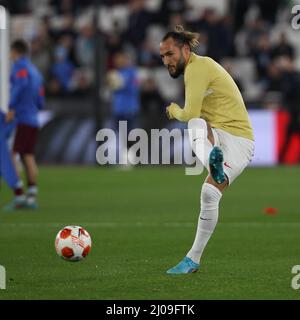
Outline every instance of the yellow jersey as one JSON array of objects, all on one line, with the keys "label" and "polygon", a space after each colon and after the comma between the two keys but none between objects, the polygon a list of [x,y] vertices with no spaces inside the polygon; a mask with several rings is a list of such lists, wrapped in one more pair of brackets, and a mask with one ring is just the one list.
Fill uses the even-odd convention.
[{"label": "yellow jersey", "polygon": [[177,104],[173,103],[170,105],[169,112],[170,116],[180,121],[187,122],[191,119],[200,117],[209,123],[212,128],[218,128],[228,132],[234,135],[254,140],[253,132],[248,114],[241,94],[237,86],[232,78],[226,70],[219,64],[209,57],[199,56],[192,52],[184,72],[185,94],[185,104],[184,108],[180,108]]}]

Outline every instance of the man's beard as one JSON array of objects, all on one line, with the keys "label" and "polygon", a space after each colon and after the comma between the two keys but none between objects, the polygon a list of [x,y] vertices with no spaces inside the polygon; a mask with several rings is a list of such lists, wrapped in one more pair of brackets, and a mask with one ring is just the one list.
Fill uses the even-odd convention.
[{"label": "man's beard", "polygon": [[177,78],[184,73],[184,71],[185,65],[184,60],[182,56],[179,62],[178,61],[177,67],[173,67],[174,70],[175,68],[175,71],[171,73],[170,70],[171,69],[168,69],[169,73],[172,78]]}]

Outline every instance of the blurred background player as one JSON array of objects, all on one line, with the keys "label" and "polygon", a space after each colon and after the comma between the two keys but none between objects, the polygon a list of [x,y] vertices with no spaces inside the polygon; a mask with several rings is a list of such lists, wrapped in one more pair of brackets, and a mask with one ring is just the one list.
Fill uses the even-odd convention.
[{"label": "blurred background player", "polygon": [[0,110],[0,178],[4,178],[8,185],[13,191],[15,195],[14,202],[14,208],[24,208],[27,204],[23,189],[23,184],[21,180],[18,175],[11,158],[11,153],[8,146],[7,140],[9,136],[15,125],[13,121],[8,124],[5,121],[5,114]]},{"label": "blurred background player", "polygon": [[[287,126],[285,141],[281,150],[279,154],[279,162],[284,163],[285,158],[291,142],[293,136],[296,134],[300,135],[300,73],[296,68],[292,58],[288,55],[279,57],[277,62],[278,66],[282,73],[281,82],[282,80],[282,88],[283,98],[286,106],[289,113],[289,122]],[[300,161],[300,155],[298,155],[298,161]]]},{"label": "blurred background player", "polygon": [[[223,192],[241,173],[250,162],[252,158],[254,149],[254,139],[253,132],[243,99],[235,82],[225,69],[211,58],[194,54],[191,50],[198,45],[199,34],[186,31],[179,24],[173,32],[169,32],[165,35],[160,44],[160,55],[172,78],[177,78],[184,74],[185,94],[185,105],[183,109],[173,102],[166,110],[168,118],[188,122],[189,129],[193,131],[190,139],[193,151],[207,169],[208,175],[202,187],[201,194],[201,208],[195,240],[191,249],[180,263],[166,272],[170,274],[183,274],[195,272],[199,269],[199,265],[202,254],[217,224],[219,212],[219,204]],[[204,151],[201,155],[196,147],[201,143],[204,147]],[[198,133],[194,130],[201,130],[204,134]]]},{"label": "blurred background player", "polygon": [[[128,54],[123,51],[118,51],[113,57],[113,69],[108,72],[107,77],[108,86],[112,92],[112,97],[111,104],[113,127],[117,132],[119,129],[119,121],[127,121],[127,133],[136,127],[140,110],[140,102],[139,85],[137,73],[137,69],[130,61]],[[125,154],[120,156],[126,159],[127,155],[128,149],[131,147],[129,142],[126,147]],[[129,158],[131,155],[128,154]]]},{"label": "blurred background player", "polygon": [[[17,169],[17,162],[16,157],[19,154],[25,169],[27,184],[26,207],[31,208],[37,208],[36,195],[37,197],[37,166],[35,158],[35,148],[37,140],[38,130],[38,111],[44,107],[44,95],[43,80],[41,74],[31,62],[29,58],[29,48],[25,41],[21,40],[15,40],[11,47],[11,54],[13,62],[10,80],[10,94],[9,111],[6,116],[6,122],[9,123],[15,119],[17,125],[15,138],[13,148],[13,161]],[[6,206],[6,210],[20,208],[19,204],[15,200]]]}]

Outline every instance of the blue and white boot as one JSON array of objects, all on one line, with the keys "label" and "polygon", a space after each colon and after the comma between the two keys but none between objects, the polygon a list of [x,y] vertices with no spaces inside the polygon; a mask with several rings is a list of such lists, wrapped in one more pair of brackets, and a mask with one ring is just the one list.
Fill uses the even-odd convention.
[{"label": "blue and white boot", "polygon": [[167,274],[183,274],[194,273],[198,271],[200,266],[200,265],[192,261],[189,257],[185,257],[184,259],[171,269],[167,270]]},{"label": "blue and white boot", "polygon": [[223,159],[224,159],[222,150],[218,147],[214,147],[211,152],[209,157],[209,161],[210,173],[214,180],[219,184],[221,184],[226,181],[226,176],[223,169]]},{"label": "blue and white boot", "polygon": [[27,209],[27,202],[25,197],[20,197],[22,198],[16,197],[13,200],[2,208],[3,211],[8,212],[23,209]]}]

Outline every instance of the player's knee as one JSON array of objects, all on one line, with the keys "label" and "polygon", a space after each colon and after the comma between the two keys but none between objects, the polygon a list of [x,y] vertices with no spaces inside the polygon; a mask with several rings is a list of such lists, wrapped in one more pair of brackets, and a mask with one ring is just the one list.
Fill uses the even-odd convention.
[{"label": "player's knee", "polygon": [[214,199],[212,191],[210,187],[208,187],[206,183],[204,184],[203,184],[201,192],[201,198],[202,202],[207,203],[213,203],[214,201]]},{"label": "player's knee", "polygon": [[204,120],[200,118],[192,118],[194,119],[190,119],[188,123],[188,129],[192,129],[190,130],[197,129],[202,129],[206,131],[207,131],[207,122]]},{"label": "player's knee", "polygon": [[202,187],[201,194],[201,207],[209,210],[216,209],[222,196],[222,193],[214,186],[208,183],[204,183]]}]

